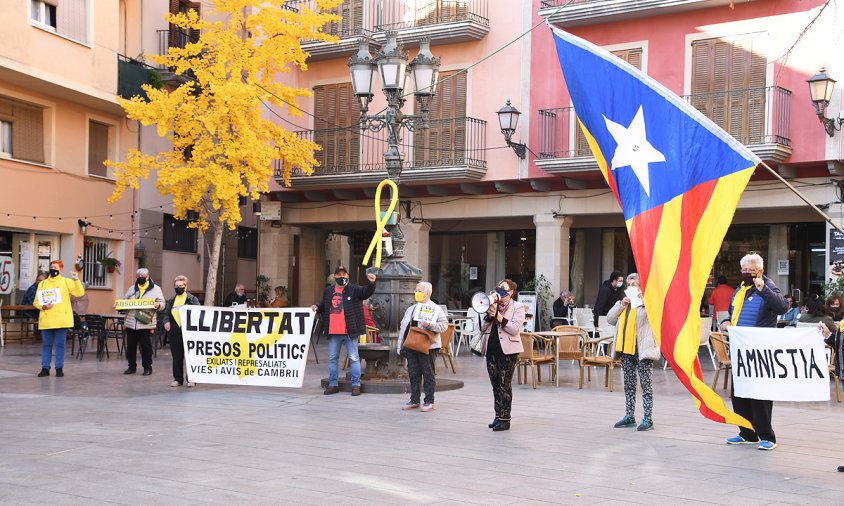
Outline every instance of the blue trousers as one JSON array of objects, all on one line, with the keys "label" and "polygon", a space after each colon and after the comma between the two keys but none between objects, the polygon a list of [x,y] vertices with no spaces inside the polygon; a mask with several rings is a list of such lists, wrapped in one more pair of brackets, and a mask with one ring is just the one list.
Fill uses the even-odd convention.
[{"label": "blue trousers", "polygon": [[64,328],[58,329],[41,329],[42,347],[42,357],[41,362],[42,368],[49,369],[50,367],[54,344],[56,349],[55,358],[55,369],[62,369],[64,364],[67,335],[68,329]]},{"label": "blue trousers", "polygon": [[338,364],[341,345],[345,343],[346,348],[349,358],[351,373],[352,386],[361,386],[361,374],[360,359],[358,351],[359,336],[339,335],[333,334],[328,336],[329,366],[329,386],[337,386],[339,378]]}]

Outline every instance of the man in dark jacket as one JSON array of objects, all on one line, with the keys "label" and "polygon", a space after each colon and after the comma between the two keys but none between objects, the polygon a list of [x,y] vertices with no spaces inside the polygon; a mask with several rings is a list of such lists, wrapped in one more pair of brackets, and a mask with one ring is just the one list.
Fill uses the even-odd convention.
[{"label": "man in dark jacket", "polygon": [[[173,380],[170,384],[171,388],[184,385],[184,347],[181,324],[179,313],[179,308],[184,305],[200,305],[198,298],[192,294],[186,291],[188,279],[186,276],[180,275],[174,279],[174,287],[175,295],[167,301],[166,307],[163,313],[163,327],[167,334],[172,357]],[[192,381],[188,381],[186,386],[191,387],[195,385]]]},{"label": "man in dark jacket", "polygon": [[625,282],[623,273],[617,271],[613,271],[608,279],[603,282],[599,290],[595,304],[593,313],[594,319],[594,326],[598,328],[598,321],[600,316],[606,316],[615,303],[624,297],[623,287]]},{"label": "man in dark jacket", "polygon": [[[788,305],[777,286],[763,274],[764,265],[762,257],[757,254],[747,254],[740,260],[742,283],[735,291],[730,306],[730,319],[720,323],[720,328],[726,331],[731,325],[757,327],[776,327],[778,315],[782,314],[788,309]],[[753,426],[753,430],[741,427],[739,435],[727,439],[726,443],[731,445],[750,444],[758,444],[759,450],[772,450],[777,447],[776,438],[771,425],[772,401],[737,397],[732,390],[731,394],[734,411],[749,421]]]},{"label": "man in dark jacket", "polygon": [[338,363],[341,344],[345,343],[350,362],[352,385],[351,396],[360,396],[361,371],[358,350],[359,337],[366,332],[362,300],[368,299],[374,293],[376,276],[371,273],[366,274],[370,284],[365,286],[350,284],[348,270],[342,265],[334,269],[335,285],[326,287],[322,301],[311,308],[318,313],[323,313],[323,333],[328,336],[329,352],[329,384],[323,394],[327,395],[339,393],[338,378],[339,380]]}]

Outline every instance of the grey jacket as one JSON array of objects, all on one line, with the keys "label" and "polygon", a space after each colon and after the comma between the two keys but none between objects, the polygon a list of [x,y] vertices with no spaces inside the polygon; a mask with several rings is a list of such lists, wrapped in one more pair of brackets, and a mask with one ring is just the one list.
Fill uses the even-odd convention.
[{"label": "grey jacket", "polygon": [[[150,309],[142,310],[143,309],[127,311],[124,323],[124,328],[134,330],[155,329],[157,321],[157,311],[163,310],[165,306],[165,300],[161,288],[153,282],[150,277],[149,282],[151,285],[144,293],[142,298],[135,282],[127,291],[124,298],[129,299],[135,299],[144,298],[142,299],[154,298],[158,307],[154,310]],[[152,313],[151,321],[147,324],[143,324],[137,320],[137,313],[143,311]]]}]

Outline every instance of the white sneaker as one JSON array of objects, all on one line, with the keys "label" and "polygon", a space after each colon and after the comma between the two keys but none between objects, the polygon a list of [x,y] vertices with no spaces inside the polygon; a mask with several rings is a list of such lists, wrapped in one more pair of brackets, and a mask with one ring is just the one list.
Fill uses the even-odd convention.
[{"label": "white sneaker", "polygon": [[429,412],[435,410],[435,407],[433,403],[429,404],[428,405],[427,403],[423,405],[420,411],[423,412]]},{"label": "white sneaker", "polygon": [[194,387],[196,385],[195,382],[194,382],[189,381],[184,384],[189,388]]},{"label": "white sneaker", "polygon": [[182,386],[182,383],[176,380],[173,380],[170,384],[169,386],[172,387],[177,387]]}]

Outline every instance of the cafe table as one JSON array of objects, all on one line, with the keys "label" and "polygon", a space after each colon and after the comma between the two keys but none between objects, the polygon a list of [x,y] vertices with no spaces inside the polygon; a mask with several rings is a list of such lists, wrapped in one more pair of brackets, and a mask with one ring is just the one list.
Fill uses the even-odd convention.
[{"label": "cafe table", "polygon": [[[25,311],[39,311],[34,305],[0,305],[0,346],[5,346],[6,323],[13,321],[20,322],[21,325],[20,332],[21,339],[24,335],[24,327],[25,323],[37,323],[37,320],[31,320],[28,315],[22,314]],[[2,315],[6,313],[5,319]],[[13,315],[10,313],[12,312],[16,313]]]},{"label": "cafe table", "polygon": [[[582,338],[582,332],[588,329],[582,329],[579,331],[572,330],[568,331],[538,331],[532,332],[533,335],[550,340],[553,344],[554,354],[556,358],[557,373],[556,382],[556,386],[559,386],[559,346],[560,338],[564,336],[570,336],[574,335]],[[583,344],[581,338],[581,346]]]}]

